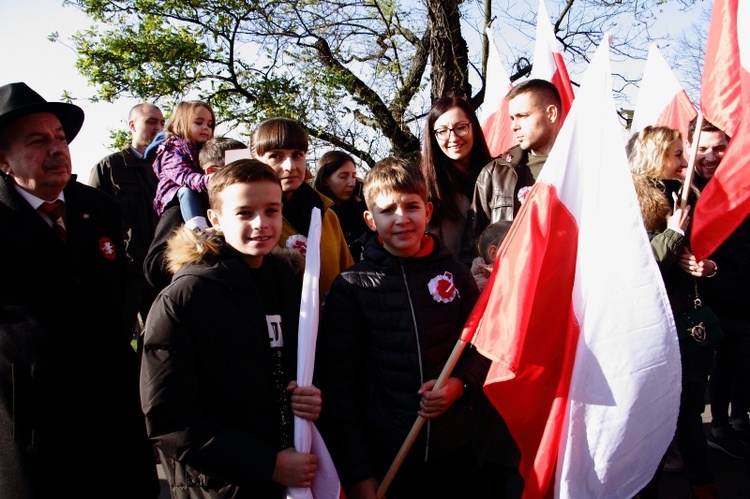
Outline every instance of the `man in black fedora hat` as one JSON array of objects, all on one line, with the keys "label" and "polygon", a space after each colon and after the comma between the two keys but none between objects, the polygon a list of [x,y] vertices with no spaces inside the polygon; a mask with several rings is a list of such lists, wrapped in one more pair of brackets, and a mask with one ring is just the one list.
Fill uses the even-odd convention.
[{"label": "man in black fedora hat", "polygon": [[0,86],[0,229],[0,260],[4,265],[0,297],[0,498],[46,498],[71,494],[82,497],[152,498],[158,496],[159,489],[152,449],[146,435],[138,397],[138,361],[122,323],[122,304],[126,265],[118,204],[109,196],[75,181],[68,146],[83,125],[84,112],[76,105],[47,101],[22,82]]}]

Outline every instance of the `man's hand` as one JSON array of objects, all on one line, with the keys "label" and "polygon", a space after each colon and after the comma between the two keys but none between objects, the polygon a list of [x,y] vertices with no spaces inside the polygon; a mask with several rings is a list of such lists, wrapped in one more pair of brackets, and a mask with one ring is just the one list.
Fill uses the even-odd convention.
[{"label": "man's hand", "polygon": [[696,277],[703,277],[712,276],[717,272],[718,268],[715,262],[708,259],[698,262],[695,257],[687,248],[683,248],[683,251],[679,258],[678,262],[681,268],[686,272]]}]

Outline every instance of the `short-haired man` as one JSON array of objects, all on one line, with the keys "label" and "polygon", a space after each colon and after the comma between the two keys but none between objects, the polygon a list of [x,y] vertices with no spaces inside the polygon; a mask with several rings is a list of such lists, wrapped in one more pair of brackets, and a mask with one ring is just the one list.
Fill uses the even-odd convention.
[{"label": "short-haired man", "polygon": [[[747,412],[750,407],[750,216],[717,248],[709,258],[715,262],[716,270],[710,279],[696,279],[706,302],[719,317],[725,336],[717,344],[713,369],[709,379],[712,427],[708,437],[708,445],[736,458],[745,459],[750,458],[750,423]],[[704,119],[697,149],[693,185],[701,191],[709,184],[720,166],[729,142],[728,136],[720,129]],[[680,265],[688,273],[699,264],[691,253],[687,252],[680,257]],[[690,123],[688,145],[692,142],[697,119]],[[728,413],[731,399],[731,417]]]},{"label": "short-haired man", "polygon": [[[729,139],[726,133],[707,120],[703,120],[701,128],[701,134],[698,143],[695,165],[695,172],[699,175],[694,178],[694,185],[701,191],[713,176],[725,153],[728,145]],[[694,118],[690,123],[688,137],[688,145],[692,144],[693,136],[698,121]]]},{"label": "short-haired man", "polygon": [[138,396],[138,360],[121,322],[126,263],[118,205],[109,196],[74,180],[68,144],[83,126],[84,112],[76,105],[47,101],[24,83],[0,85],[0,231],[4,236],[0,249],[0,261],[4,262],[3,283],[0,287],[0,497],[35,499],[71,494],[87,497],[157,498],[159,489],[152,448],[147,439]]},{"label": "short-haired man", "polygon": [[492,223],[513,220],[522,203],[526,192],[538,176],[557,137],[561,124],[561,101],[559,93],[554,85],[546,80],[530,79],[516,86],[506,95],[511,121],[511,126],[517,145],[513,147],[483,167],[477,179],[462,244],[461,260],[470,265],[477,253],[475,241],[484,229]]},{"label": "short-haired man", "polygon": [[157,293],[147,282],[143,273],[143,263],[150,244],[153,238],[158,218],[153,206],[158,180],[152,166],[152,161],[145,158],[146,147],[151,143],[158,132],[163,129],[165,121],[161,110],[153,104],[141,103],[133,107],[129,112],[128,125],[132,134],[132,141],[125,148],[102,159],[91,171],[89,184],[105,192],[115,198],[122,210],[124,238],[127,252],[131,260],[128,273],[128,283],[125,296],[124,317],[126,328],[136,335],[140,332],[138,315],[143,323]]}]

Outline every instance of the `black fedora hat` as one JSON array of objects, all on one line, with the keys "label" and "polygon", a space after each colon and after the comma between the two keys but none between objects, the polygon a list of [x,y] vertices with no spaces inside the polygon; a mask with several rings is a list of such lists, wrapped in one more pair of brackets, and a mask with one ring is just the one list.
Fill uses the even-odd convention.
[{"label": "black fedora hat", "polygon": [[23,82],[18,82],[0,86],[0,129],[23,116],[34,113],[47,112],[56,115],[60,121],[65,132],[67,143],[71,142],[81,129],[84,119],[84,113],[81,108],[72,104],[57,102],[49,102]]}]

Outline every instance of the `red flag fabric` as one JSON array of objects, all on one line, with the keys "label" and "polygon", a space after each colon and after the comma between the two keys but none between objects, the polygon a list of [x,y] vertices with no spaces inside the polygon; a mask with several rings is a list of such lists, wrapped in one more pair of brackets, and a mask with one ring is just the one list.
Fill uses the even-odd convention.
[{"label": "red flag fabric", "polygon": [[508,111],[508,102],[504,97],[513,88],[509,78],[503,67],[502,62],[494,41],[491,30],[487,27],[486,32],[489,44],[489,51],[485,89],[485,96],[481,111],[478,117],[492,158],[497,157],[515,145],[514,136],[511,129],[511,123]]},{"label": "red flag fabric", "polygon": [[608,44],[602,43],[584,77],[581,91],[534,186],[527,197],[499,251],[490,279],[461,336],[492,361],[483,390],[504,418],[521,451],[520,472],[525,479],[524,498],[632,497],[650,480],[674,433],[679,405],[680,365],[676,331],[668,300],[644,227],[628,167],[612,94]]},{"label": "red flag fabric", "polygon": [[[733,137],[742,115],[742,103],[743,71],[747,75],[748,69],[747,62],[744,67],[740,62],[740,50],[748,51],[747,46],[740,47],[738,35],[738,11],[740,3],[746,4],[738,0],[715,0],[707,42],[701,92],[701,109],[706,119]],[[750,55],[745,54],[746,60]]]},{"label": "red flag fabric", "polygon": [[552,82],[559,91],[562,102],[561,123],[563,123],[572,105],[574,94],[568,73],[545,5],[544,0],[540,0],[537,18],[536,39],[532,72],[531,77],[542,79]]},{"label": "red flag fabric", "polygon": [[[720,165],[702,192],[695,209],[691,237],[691,247],[696,258],[700,261],[710,256],[742,222],[750,213],[750,104],[750,31],[746,22],[750,17],[750,0],[715,0],[706,51],[701,96],[701,109],[706,119],[729,134],[731,139]],[[743,24],[738,23],[738,19],[746,19]]]},{"label": "red flag fabric", "polygon": [[684,140],[688,138],[689,122],[697,116],[697,111],[661,53],[656,44],[652,44],[649,49],[648,57],[645,65],[634,113],[630,129],[631,134],[638,132],[647,126],[666,126],[680,131]]}]

